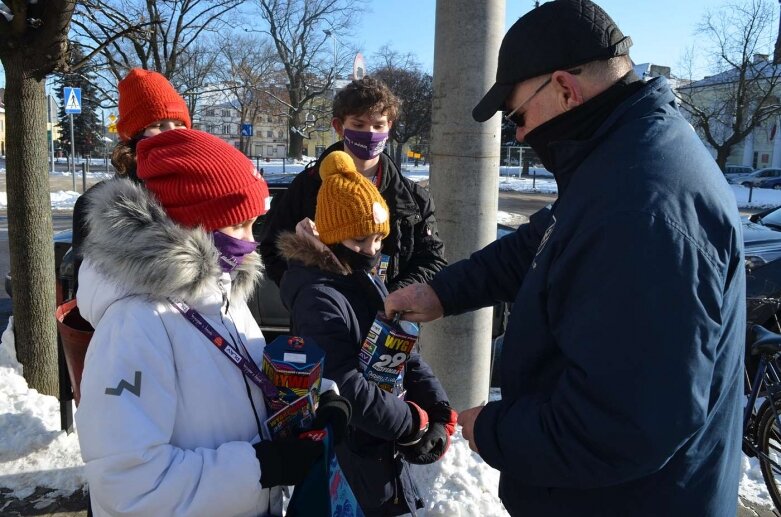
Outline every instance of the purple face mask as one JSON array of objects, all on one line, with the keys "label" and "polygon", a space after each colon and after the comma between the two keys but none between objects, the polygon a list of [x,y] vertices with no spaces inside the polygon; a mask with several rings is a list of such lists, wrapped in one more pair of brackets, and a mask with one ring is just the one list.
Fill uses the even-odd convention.
[{"label": "purple face mask", "polygon": [[213,241],[219,253],[219,262],[221,269],[225,272],[231,272],[242,263],[246,255],[256,250],[257,243],[253,241],[247,241],[235,238],[219,231],[213,231]]},{"label": "purple face mask", "polygon": [[357,131],[345,128],[344,131],[344,145],[358,158],[367,160],[378,156],[383,150],[387,141],[389,132],[376,133],[365,131]]}]

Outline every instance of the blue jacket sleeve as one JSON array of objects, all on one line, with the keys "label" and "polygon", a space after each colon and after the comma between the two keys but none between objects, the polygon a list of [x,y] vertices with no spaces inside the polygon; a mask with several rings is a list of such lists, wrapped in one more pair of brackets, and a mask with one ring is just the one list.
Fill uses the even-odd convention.
[{"label": "blue jacket sleeve", "polygon": [[348,399],[352,406],[351,424],[373,436],[390,441],[398,440],[412,432],[413,420],[409,407],[405,402],[368,381],[359,370],[358,355],[362,337],[354,314],[343,297],[332,288],[304,288],[298,295],[292,309],[293,320],[298,334],[311,337],[325,352],[325,366],[323,376],[336,381],[342,396]]},{"label": "blue jacket sleeve", "polygon": [[436,402],[449,402],[446,393],[438,379],[431,368],[421,357],[418,353],[413,352],[408,359],[405,367],[404,386],[407,391],[406,399],[414,402],[425,410],[430,409]]},{"label": "blue jacket sleeve", "polygon": [[[721,342],[721,312],[726,266],[693,239],[661,218],[642,213],[631,213],[612,218],[574,238],[553,262],[547,280],[549,287],[548,316],[556,342],[564,356],[564,368],[550,396],[528,396],[488,403],[479,416],[475,427],[476,445],[486,462],[523,483],[538,486],[553,486],[585,489],[622,483],[657,472],[706,421],[712,403],[713,361],[734,343]],[[504,342],[505,350],[524,344]],[[621,255],[616,257],[616,243],[620,243]]]},{"label": "blue jacket sleeve", "polygon": [[525,275],[533,260],[542,238],[551,218],[551,210],[547,207],[531,216],[529,223],[520,226],[518,230],[496,241],[471,255],[469,259],[462,260],[447,267],[436,275],[430,282],[445,310],[445,315],[455,315],[492,305],[498,302],[513,302]]}]

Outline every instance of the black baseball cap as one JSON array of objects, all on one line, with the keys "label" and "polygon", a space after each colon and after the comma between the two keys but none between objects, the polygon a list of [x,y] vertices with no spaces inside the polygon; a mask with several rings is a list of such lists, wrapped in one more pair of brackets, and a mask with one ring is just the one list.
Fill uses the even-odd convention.
[{"label": "black baseball cap", "polygon": [[544,4],[523,16],[509,29],[502,42],[499,53],[496,82],[473,110],[472,115],[476,121],[483,122],[505,108],[505,101],[516,84],[530,78],[561,70],[567,70],[588,62],[607,59],[627,54],[632,44],[631,38],[624,35],[604,10],[589,0],[555,0]]}]

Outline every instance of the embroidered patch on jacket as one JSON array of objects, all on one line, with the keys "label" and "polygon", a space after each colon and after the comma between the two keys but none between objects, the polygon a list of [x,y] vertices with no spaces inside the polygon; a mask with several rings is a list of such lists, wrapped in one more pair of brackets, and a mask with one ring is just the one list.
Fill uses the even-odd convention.
[{"label": "embroidered patch on jacket", "polygon": [[120,396],[126,390],[140,398],[142,371],[135,371],[134,383],[130,384],[127,380],[123,379],[120,381],[116,388],[106,388],[105,394],[108,395]]}]

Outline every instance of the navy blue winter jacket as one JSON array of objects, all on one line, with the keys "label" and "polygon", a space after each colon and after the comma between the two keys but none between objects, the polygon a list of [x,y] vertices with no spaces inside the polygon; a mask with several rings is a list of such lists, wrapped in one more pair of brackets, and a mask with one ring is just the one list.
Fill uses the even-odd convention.
[{"label": "navy blue winter jacket", "polygon": [[675,106],[675,99],[664,78],[650,81],[615,109],[589,140],[553,143],[559,198],[550,211],[538,212],[527,226],[440,272],[431,283],[449,315],[503,301],[514,302],[504,340],[501,365],[502,400],[485,405],[475,424],[475,441],[483,459],[501,472],[499,495],[512,515],[629,515],[668,516],[691,515],[735,517],[741,460],[741,404],[745,317],[745,278],[740,224],[735,199],[714,161]]},{"label": "navy blue winter jacket", "polygon": [[[383,297],[367,274],[359,272],[346,275],[330,256],[315,249],[306,240],[286,231],[278,241],[280,252],[289,262],[280,286],[281,297],[292,316],[294,334],[311,337],[326,353],[323,376],[337,382],[341,393],[352,404],[352,416],[347,438],[334,449],[342,469],[366,516],[398,515],[415,512],[423,503],[411,478],[408,465],[396,451],[395,442],[414,432],[411,411],[404,401],[365,379],[359,369],[359,350],[377,314],[383,307]],[[447,396],[430,368],[417,353],[412,353],[406,364],[404,386],[407,391],[406,399],[414,402],[424,409],[428,409],[438,402],[447,401]]]}]

